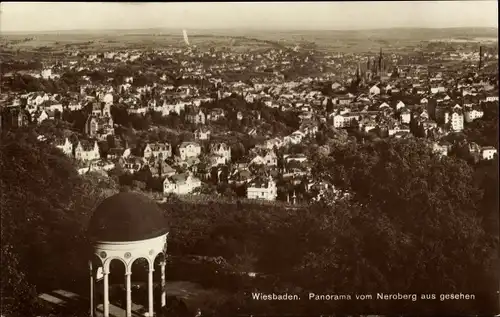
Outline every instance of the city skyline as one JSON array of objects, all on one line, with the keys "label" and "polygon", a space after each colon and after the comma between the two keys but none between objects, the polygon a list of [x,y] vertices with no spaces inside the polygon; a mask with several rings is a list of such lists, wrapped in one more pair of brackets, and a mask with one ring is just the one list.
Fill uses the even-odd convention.
[{"label": "city skyline", "polygon": [[477,27],[497,28],[498,7],[496,1],[429,1],[407,2],[342,2],[246,3],[242,2],[232,3],[213,2],[209,3],[136,3],[132,2],[110,3],[42,3],[38,2],[24,3],[9,2],[1,4],[0,31],[7,32],[93,30],[169,29],[232,29],[305,30],[351,30],[401,28],[444,28]]}]

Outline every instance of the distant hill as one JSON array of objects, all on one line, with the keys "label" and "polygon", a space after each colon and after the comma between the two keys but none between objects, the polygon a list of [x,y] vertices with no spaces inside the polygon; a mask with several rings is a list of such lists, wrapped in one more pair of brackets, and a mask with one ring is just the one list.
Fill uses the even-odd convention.
[{"label": "distant hill", "polygon": [[[433,41],[453,40],[457,39],[476,42],[480,39],[498,39],[497,28],[448,28],[442,29],[420,28],[392,28],[390,29],[355,30],[277,30],[225,29],[202,30],[198,29],[187,29],[188,35],[193,44],[199,47],[216,46],[231,46],[234,50],[239,49],[247,50],[256,46],[277,48],[292,47],[299,43],[314,43],[317,48],[325,51],[348,52],[368,52],[377,51],[382,46],[385,51],[397,50],[405,48],[414,47],[422,42]],[[147,48],[159,48],[171,45],[184,47],[181,29],[171,29],[154,28],[148,29],[113,30],[81,30],[26,32],[7,32],[0,34],[0,46],[8,45],[12,49],[30,50],[41,47],[50,47],[54,50],[59,50],[84,43],[86,47],[77,47],[81,50],[94,50],[132,48],[136,49]],[[231,44],[231,40],[246,39],[236,45]],[[29,41],[23,40],[30,37]]]},{"label": "distant hill", "polygon": [[[491,28],[479,27],[477,28],[395,28],[377,29],[355,30],[269,30],[247,29],[188,29],[188,34],[209,34],[220,35],[224,34],[231,35],[265,35],[269,34],[294,35],[323,35],[345,37],[364,37],[368,35],[372,36],[389,38],[414,36],[425,37],[461,37],[465,36],[478,37],[498,37],[498,28]],[[17,36],[21,35],[46,34],[55,35],[59,34],[63,35],[75,34],[82,35],[87,34],[91,35],[104,34],[122,35],[135,34],[180,34],[183,29],[150,28],[148,29],[114,29],[92,30],[69,30],[47,31],[36,31],[28,32],[24,31],[16,32],[2,32],[2,36],[16,35]]]}]

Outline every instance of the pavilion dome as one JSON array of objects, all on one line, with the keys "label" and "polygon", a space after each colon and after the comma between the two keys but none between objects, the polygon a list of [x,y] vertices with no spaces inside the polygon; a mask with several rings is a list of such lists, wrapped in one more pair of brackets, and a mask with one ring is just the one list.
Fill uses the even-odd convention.
[{"label": "pavilion dome", "polygon": [[89,238],[94,241],[124,242],[129,241],[136,241],[150,239],[166,234],[169,230],[168,224],[161,209],[156,202],[141,194],[132,192],[122,192],[105,199],[96,209],[93,214],[89,224],[88,231]]}]

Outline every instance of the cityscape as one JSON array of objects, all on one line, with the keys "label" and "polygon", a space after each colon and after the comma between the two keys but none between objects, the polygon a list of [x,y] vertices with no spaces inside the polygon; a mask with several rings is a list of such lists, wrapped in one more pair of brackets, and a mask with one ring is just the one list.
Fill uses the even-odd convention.
[{"label": "cityscape", "polygon": [[[498,251],[498,26],[434,27],[430,26],[327,30],[271,30],[157,26],[132,29],[88,30],[78,24],[73,30],[7,30],[1,23],[0,111],[2,136],[1,140],[2,316],[167,316],[318,315],[381,316],[399,314],[482,315],[500,312],[500,284]],[[181,7],[182,3],[102,3],[119,13]],[[498,15],[485,9],[497,3],[486,1],[475,4],[484,18]],[[220,3],[204,3],[227,14],[236,14]],[[439,1],[433,4],[450,8],[465,2]],[[14,3],[2,4],[2,15],[16,10]],[[38,3],[39,10],[68,4]],[[411,4],[394,3],[396,10],[411,10]],[[261,3],[262,8],[283,7],[288,4]],[[340,6],[349,4],[324,2],[316,5]],[[432,3],[420,2],[417,11]],[[257,10],[254,4],[246,3],[248,10]],[[374,8],[388,3],[369,3]]]}]

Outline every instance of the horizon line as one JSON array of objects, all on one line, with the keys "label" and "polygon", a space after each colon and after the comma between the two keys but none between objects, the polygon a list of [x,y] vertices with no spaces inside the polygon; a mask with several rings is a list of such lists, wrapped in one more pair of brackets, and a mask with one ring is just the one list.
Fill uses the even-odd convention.
[{"label": "horizon line", "polygon": [[392,30],[401,29],[439,30],[464,29],[493,29],[498,30],[498,26],[463,26],[441,27],[423,27],[411,26],[407,27],[401,26],[396,27],[361,28],[343,29],[327,29],[323,28],[313,29],[302,28],[304,29],[280,28],[255,28],[251,27],[223,28],[218,27],[210,28],[183,28],[161,27],[137,28],[117,28],[95,29],[75,29],[53,30],[18,30],[2,31],[0,28],[0,35],[9,34],[31,34],[36,33],[40,34],[45,32],[49,33],[66,32],[94,32],[117,31],[125,32],[126,31],[142,31],[155,30],[162,31],[160,30],[170,31],[187,29],[185,30],[222,31],[262,31],[266,32],[273,31],[287,32],[300,31],[336,31],[340,32],[365,31]]}]

